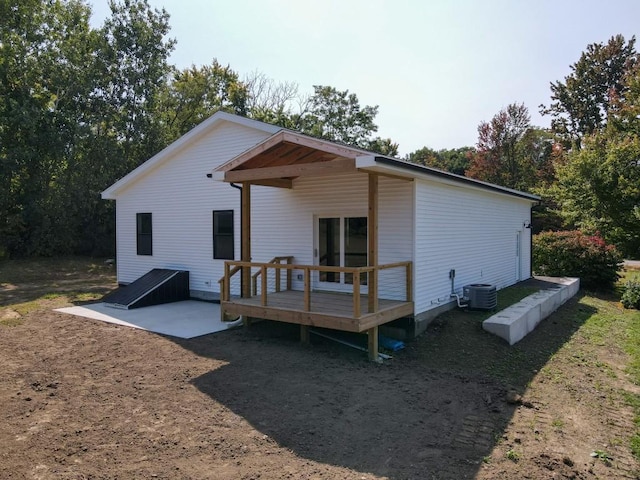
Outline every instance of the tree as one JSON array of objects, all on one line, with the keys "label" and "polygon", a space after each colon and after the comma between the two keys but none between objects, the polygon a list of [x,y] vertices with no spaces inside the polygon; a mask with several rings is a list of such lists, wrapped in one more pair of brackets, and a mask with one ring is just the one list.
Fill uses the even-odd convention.
[{"label": "tree", "polygon": [[170,29],[168,12],[151,9],[147,0],[123,0],[119,2],[110,0],[111,15],[100,30],[101,43],[98,47],[96,66],[98,76],[92,97],[97,111],[105,115],[102,132],[116,135],[122,150],[122,156],[118,160],[126,172],[135,167],[165,146],[160,118],[158,114],[160,95],[172,71],[168,58],[176,42],[166,38]]},{"label": "tree", "polygon": [[481,122],[478,128],[478,141],[475,153],[472,157],[466,175],[475,178],[508,187],[523,189],[529,186],[529,179],[526,175],[530,174],[529,162],[525,160],[520,144],[531,127],[528,109],[522,104],[511,104],[494,116],[490,122]]},{"label": "tree", "polygon": [[455,149],[443,149],[436,151],[428,147],[424,147],[407,155],[406,160],[415,163],[439,169],[463,176],[469,167],[470,158],[475,152],[474,147],[463,147]]},{"label": "tree", "polygon": [[377,107],[360,106],[356,96],[330,87],[316,87],[314,96],[301,98],[298,111],[292,103],[298,88],[292,84],[275,85],[257,75],[252,83],[242,82],[235,71],[214,61],[210,65],[178,71],[167,62],[175,42],[169,38],[169,17],[166,11],[152,9],[147,0],[110,1],[111,13],[101,28],[93,29],[89,25],[90,9],[85,0],[25,0],[18,2],[0,1],[0,184],[0,255],[113,254],[114,204],[100,200],[100,192],[216,111],[223,110],[264,120],[325,138],[392,155],[397,155],[397,146],[389,139],[374,137]]},{"label": "tree", "polygon": [[398,145],[391,140],[372,136],[378,129],[374,121],[378,111],[378,106],[361,106],[356,94],[346,91],[339,91],[333,87],[315,85],[314,93],[304,104],[301,111],[292,115],[287,122],[290,127],[309,135],[338,142],[391,156],[397,155]]},{"label": "tree", "polygon": [[626,256],[640,259],[640,117],[640,65],[636,65],[624,78],[625,95],[614,99],[610,113],[610,118],[605,130],[585,136],[582,150],[570,152],[565,163],[558,166],[558,182],[556,193],[564,217],[568,224],[575,225],[588,232],[601,232],[605,239],[617,245]]},{"label": "tree", "polygon": [[333,87],[315,85],[314,94],[310,97],[304,110],[295,117],[296,129],[302,132],[316,137],[344,143],[350,145],[365,147],[372,133],[377,132],[377,127],[373,120],[378,112],[378,107],[365,106],[361,107],[356,94],[346,91],[339,91]]},{"label": "tree", "polygon": [[82,117],[91,88],[86,67],[91,61],[91,50],[96,40],[88,25],[90,9],[80,1],[57,1],[27,0],[23,2],[0,2],[0,96],[3,100],[0,107],[0,163],[2,184],[0,190],[0,250],[25,254],[49,254],[60,249],[66,251],[73,234],[56,230],[57,219],[66,217],[67,213],[58,201],[61,190],[59,180],[69,165],[68,158],[75,153],[76,139],[86,131]]},{"label": "tree", "polygon": [[199,67],[194,66],[180,71],[175,71],[161,93],[159,113],[168,136],[164,143],[169,143],[193,128],[217,111],[221,110],[240,115],[248,115],[248,87],[240,81],[237,73],[228,66],[222,66],[215,58],[211,65]]},{"label": "tree", "polygon": [[598,43],[590,44],[577,62],[571,66],[572,73],[563,81],[551,82],[552,102],[549,107],[540,105],[541,113],[552,117],[552,130],[563,137],[568,145],[573,144],[579,148],[583,136],[599,131],[606,125],[613,99],[623,97],[626,89],[623,79],[625,75],[638,61],[638,55],[635,50],[635,35],[627,43],[622,35],[616,35],[609,40],[607,44]]},{"label": "tree", "polygon": [[624,254],[633,258],[640,258],[640,162],[640,135],[621,135],[610,131],[585,137],[583,148],[570,154],[568,163],[558,167],[557,198],[562,208],[561,212],[568,224],[574,225],[587,232],[600,232],[606,240],[617,245]]},{"label": "tree", "polygon": [[0,169],[2,185],[0,192],[0,255],[48,255],[70,253],[107,253],[113,249],[113,205],[100,200],[100,191],[164,146],[162,128],[157,116],[158,94],[169,70],[166,58],[174,43],[163,40],[168,31],[168,14],[150,9],[146,0],[111,2],[112,15],[99,30],[89,26],[90,8],[81,0],[26,0],[19,2],[0,2],[0,122]]},{"label": "tree", "polygon": [[307,103],[309,98],[299,94],[298,84],[291,82],[276,82],[262,73],[255,71],[244,78],[243,83],[247,91],[247,106],[248,116],[257,120],[287,128],[294,128],[295,110],[302,111]]}]

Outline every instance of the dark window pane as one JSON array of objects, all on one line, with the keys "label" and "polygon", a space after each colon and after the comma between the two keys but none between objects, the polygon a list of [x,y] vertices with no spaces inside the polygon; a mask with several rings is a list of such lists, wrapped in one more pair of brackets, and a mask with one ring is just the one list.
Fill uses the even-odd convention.
[{"label": "dark window pane", "polygon": [[[344,219],[345,253],[345,267],[361,267],[367,265],[368,240],[367,233],[367,217],[353,217]],[[348,273],[345,276],[345,283],[349,284],[353,284],[352,274]],[[364,272],[361,276],[361,284],[366,284],[366,275]]]},{"label": "dark window pane", "polygon": [[136,215],[137,255],[152,255],[152,213],[137,213]]},{"label": "dark window pane", "polygon": [[216,238],[214,247],[215,251],[215,259],[234,259],[234,240],[232,236],[217,236]]},{"label": "dark window pane", "polygon": [[[340,218],[319,218],[319,266],[340,266]],[[326,272],[320,271],[320,281],[327,282],[340,282],[340,274],[337,272]]]},{"label": "dark window pane", "polygon": [[219,259],[234,260],[234,225],[233,210],[226,210],[222,211],[213,211],[213,259]]}]

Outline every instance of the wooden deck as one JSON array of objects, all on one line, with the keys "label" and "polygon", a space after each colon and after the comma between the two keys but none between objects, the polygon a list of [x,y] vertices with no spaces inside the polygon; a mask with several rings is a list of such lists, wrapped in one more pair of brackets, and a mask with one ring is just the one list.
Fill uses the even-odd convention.
[{"label": "wooden deck", "polygon": [[[414,302],[396,300],[378,299],[378,309],[373,313],[362,312],[359,317],[354,317],[354,300],[352,294],[325,292],[313,292],[310,296],[310,308],[305,310],[305,295],[303,291],[287,290],[269,294],[267,305],[262,305],[261,296],[256,296],[249,298],[233,298],[228,301],[221,301],[222,310],[228,315],[237,316],[253,317],[311,326],[354,332],[363,332],[387,322],[413,314]],[[366,306],[368,302],[368,295],[360,295],[361,303]]]},{"label": "wooden deck", "polygon": [[[368,335],[368,353],[371,360],[378,361],[378,327],[383,324],[413,314],[414,308],[412,292],[412,262],[408,261],[382,265],[359,267],[345,267],[310,265],[294,265],[290,263],[292,257],[276,257],[268,263],[225,261],[225,276],[220,280],[221,292],[221,315],[223,320],[243,316],[247,326],[251,317],[300,324],[302,342],[309,343],[309,327],[313,326],[360,333],[366,331]],[[349,279],[349,283],[343,283],[351,292],[345,293],[312,290],[312,275],[330,272]],[[379,275],[396,270],[395,286],[402,290],[401,300],[393,300],[379,296]],[[242,297],[231,296],[231,280],[239,272],[242,279],[241,287]],[[292,275],[294,271],[302,272],[303,290],[292,290]],[[363,293],[361,279],[367,279],[367,294]],[[397,293],[386,296],[397,297]],[[272,285],[269,278],[275,278]],[[392,286],[391,281],[384,286]]]}]

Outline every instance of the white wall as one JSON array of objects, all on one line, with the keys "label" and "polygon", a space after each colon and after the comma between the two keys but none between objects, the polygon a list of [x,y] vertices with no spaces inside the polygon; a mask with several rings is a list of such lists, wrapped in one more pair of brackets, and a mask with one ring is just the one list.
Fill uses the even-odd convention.
[{"label": "white wall", "polygon": [[[363,173],[327,177],[301,178],[295,180],[293,190],[264,187],[252,187],[252,261],[267,262],[275,256],[292,255],[296,264],[314,264],[314,224],[316,216],[367,216],[368,204],[368,175]],[[379,187],[379,264],[413,260],[413,182],[380,176]],[[295,281],[294,288],[302,288],[302,283]],[[391,275],[398,276],[398,269]]]},{"label": "white wall", "polygon": [[[218,281],[222,276],[224,260],[213,260],[212,231],[212,210],[235,209],[235,256],[240,259],[240,192],[229,185],[206,177],[214,168],[243,152],[268,137],[267,133],[232,123],[221,122],[212,131],[153,170],[118,195],[116,208],[117,254],[118,281],[124,283],[132,282],[153,268],[172,268],[189,270],[191,289],[214,292],[219,292]],[[153,224],[153,256],[136,255],[136,213],[151,212]]]},{"label": "white wall", "polygon": [[[525,222],[530,222],[530,201],[484,190],[465,188],[417,179],[416,184],[416,224],[415,283],[416,315],[450,301],[451,284],[449,278],[449,270],[456,269],[455,288],[459,294],[463,286],[472,283],[483,283],[494,284],[500,289],[530,277],[530,229],[523,228]],[[517,231],[521,231],[521,278],[516,278],[516,241]]]},{"label": "white wall", "polygon": [[[530,273],[530,230],[522,228],[524,223],[530,221],[530,201],[484,190],[423,180],[408,181],[381,176],[379,182],[379,264],[414,260],[414,284],[415,312],[420,313],[449,301],[450,283],[448,276],[450,268],[456,270],[456,289],[470,283],[492,283],[501,288],[516,282],[515,244],[517,231],[521,231],[521,263],[522,279]],[[212,210],[235,210],[235,258],[240,259],[240,192],[228,184],[211,180],[205,176],[213,169],[267,138],[269,133],[222,121],[213,130],[148,173],[128,188],[117,194],[117,244],[118,282],[128,283],[135,280],[153,268],[173,268],[190,270],[191,290],[218,292],[224,261],[213,259],[212,234]],[[292,255],[296,264],[314,264],[314,223],[317,215],[338,216],[367,216],[368,174],[356,173],[327,177],[294,179],[293,189],[252,186],[252,261],[262,262],[281,255]],[[136,251],[136,213],[153,213],[153,256],[137,256]],[[394,287],[387,292],[381,289],[380,296],[395,296]],[[380,287],[391,284],[387,279],[381,278]],[[302,288],[301,282],[295,281],[294,288]]]}]

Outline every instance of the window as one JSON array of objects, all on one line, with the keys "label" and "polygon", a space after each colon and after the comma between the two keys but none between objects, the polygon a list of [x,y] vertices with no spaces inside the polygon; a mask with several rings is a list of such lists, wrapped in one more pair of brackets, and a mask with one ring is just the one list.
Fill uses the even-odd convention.
[{"label": "window", "polygon": [[213,211],[213,258],[217,259],[234,260],[234,225],[233,210],[223,210],[219,211]]},{"label": "window", "polygon": [[136,213],[137,235],[137,255],[152,255],[152,213]]}]

